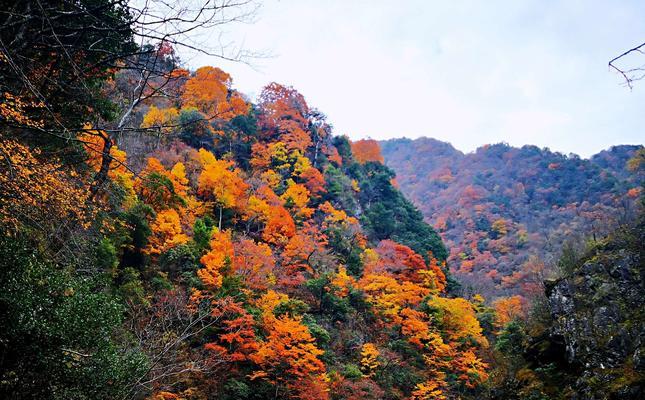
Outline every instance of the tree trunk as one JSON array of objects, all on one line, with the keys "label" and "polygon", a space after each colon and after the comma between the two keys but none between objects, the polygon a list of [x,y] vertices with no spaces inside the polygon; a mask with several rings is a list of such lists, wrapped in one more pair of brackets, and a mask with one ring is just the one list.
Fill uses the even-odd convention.
[{"label": "tree trunk", "polygon": [[92,185],[90,195],[90,199],[93,199],[107,179],[110,167],[111,161],[110,150],[111,152],[112,142],[108,135],[101,136],[104,142],[104,148],[103,146],[101,165]]}]

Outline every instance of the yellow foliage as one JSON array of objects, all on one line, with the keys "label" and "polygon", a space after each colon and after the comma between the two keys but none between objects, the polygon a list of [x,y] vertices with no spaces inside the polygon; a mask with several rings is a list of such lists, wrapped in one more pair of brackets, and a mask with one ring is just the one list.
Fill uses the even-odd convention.
[{"label": "yellow foliage", "polygon": [[466,300],[462,298],[445,298],[434,296],[428,301],[428,305],[432,308],[439,309],[441,318],[441,322],[450,340],[455,341],[470,337],[472,338],[483,346],[487,346],[488,342],[482,334],[482,329],[477,319],[472,305]]},{"label": "yellow foliage", "polygon": [[428,381],[421,383],[417,384],[412,394],[411,400],[446,400],[447,398],[443,393],[442,387],[446,385],[441,381],[428,380]]},{"label": "yellow foliage", "polygon": [[376,370],[381,364],[378,359],[380,352],[374,344],[370,343],[365,343],[361,349],[361,361],[360,359],[361,368],[364,372],[366,376],[373,376]]},{"label": "yellow foliage", "polygon": [[158,212],[154,220],[151,225],[152,235],[150,236],[148,245],[145,250],[146,253],[152,255],[158,255],[178,245],[186,243],[190,240],[182,231],[179,215],[175,209],[167,209]]},{"label": "yellow foliage", "polygon": [[340,266],[337,273],[335,273],[330,283],[339,289],[338,294],[340,297],[344,297],[348,295],[350,287],[354,287],[357,286],[357,282],[352,276],[348,275],[345,267]]},{"label": "yellow foliage", "polygon": [[361,279],[358,286],[363,289],[366,295],[366,300],[384,317],[386,321],[393,324],[397,324],[401,323],[400,311],[405,307],[415,306],[421,303],[424,297],[430,293],[429,289],[423,287],[407,281],[400,281],[390,276],[375,274],[369,274]]},{"label": "yellow foliage", "polygon": [[217,160],[211,153],[200,150],[200,155],[204,168],[198,179],[198,194],[214,201],[219,207],[228,208],[239,208],[246,203],[246,192],[249,187],[239,175],[239,171],[235,169],[230,161],[221,160]]},{"label": "yellow foliage", "polygon": [[177,109],[173,107],[170,108],[160,109],[153,105],[152,105],[144,117],[141,126],[143,128],[152,128],[156,129],[160,132],[166,134],[172,132],[176,127],[179,113]]},{"label": "yellow foliage", "polygon": [[297,217],[308,218],[313,214],[313,209],[308,207],[307,206],[310,199],[308,189],[303,185],[294,183],[293,180],[288,180],[288,187],[281,197],[285,201],[287,205],[291,205],[293,208]]},{"label": "yellow foliage", "polygon": [[37,223],[40,229],[53,229],[59,218],[69,219],[87,227],[92,218],[92,214],[87,212],[85,205],[90,192],[87,188],[76,184],[71,173],[67,175],[58,161],[50,157],[46,159],[38,159],[41,155],[38,149],[33,150],[13,140],[0,139],[0,189],[0,222],[12,229],[17,229],[24,223]]}]

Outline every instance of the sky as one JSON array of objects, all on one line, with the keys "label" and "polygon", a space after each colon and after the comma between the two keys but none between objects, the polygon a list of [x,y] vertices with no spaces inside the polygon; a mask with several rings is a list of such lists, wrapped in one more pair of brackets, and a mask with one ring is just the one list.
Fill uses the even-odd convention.
[{"label": "sky", "polygon": [[[608,69],[607,62],[615,56],[645,41],[645,1],[555,1],[551,0],[503,1],[421,0],[417,1],[301,0],[265,0],[257,12],[254,23],[225,26],[225,32],[209,32],[204,43],[226,38],[251,51],[262,52],[271,56],[252,60],[252,65],[226,62],[201,54],[183,53],[184,62],[192,69],[205,65],[218,66],[232,75],[235,88],[255,99],[265,85],[273,81],[292,86],[304,95],[309,105],[325,113],[336,134],[347,134],[351,139],[368,138],[379,139],[426,136],[449,142],[459,150],[469,152],[484,144],[503,142],[516,146],[531,144],[568,154],[573,152],[585,157],[616,144],[643,144],[645,140],[645,79],[631,90],[623,85],[619,76]],[[645,64],[645,55],[628,60],[632,66]]]}]

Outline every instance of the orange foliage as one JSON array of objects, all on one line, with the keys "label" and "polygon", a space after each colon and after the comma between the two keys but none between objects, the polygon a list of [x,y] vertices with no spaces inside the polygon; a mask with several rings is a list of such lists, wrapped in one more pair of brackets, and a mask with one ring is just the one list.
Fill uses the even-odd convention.
[{"label": "orange foliage", "polygon": [[282,121],[292,121],[301,126],[305,126],[306,122],[305,115],[309,114],[309,108],[303,96],[291,87],[287,87],[274,82],[266,86],[261,93],[259,105],[262,111],[261,117],[259,122],[264,131],[275,131],[279,129],[279,126]]},{"label": "orange foliage", "polygon": [[325,185],[325,181],[324,177],[321,172],[317,169],[313,167],[309,167],[300,175],[300,179],[302,179],[305,186],[309,191],[314,198],[326,192]]},{"label": "orange foliage", "polygon": [[283,246],[287,244],[290,238],[294,236],[296,231],[295,224],[292,217],[284,207],[279,206],[277,207],[271,207],[262,236],[263,240],[276,245]]},{"label": "orange foliage", "polygon": [[[306,392],[307,388],[302,387],[303,381],[314,380],[326,371],[323,363],[318,357],[322,355],[323,351],[317,348],[314,340],[307,327],[303,325],[300,319],[283,316],[275,319],[270,326],[264,326],[267,330],[267,336],[265,341],[260,342],[258,351],[253,354],[249,358],[260,367],[261,371],[254,374],[251,378],[262,378],[274,384],[284,384],[292,391],[299,393]],[[302,398],[299,394],[296,398]]]},{"label": "orange foliage", "polygon": [[[35,108],[43,108],[45,104],[38,102],[30,101],[7,92],[2,92],[0,95],[0,120],[6,121],[7,123],[19,125],[26,127],[31,127],[40,128],[45,124],[40,120],[34,120],[25,110]],[[7,60],[2,56],[0,56],[0,62],[4,63]]]},{"label": "orange foliage", "polygon": [[148,254],[155,256],[160,254],[178,245],[187,243],[189,239],[182,231],[179,214],[173,209],[167,209],[158,212],[154,220],[150,226],[152,233],[149,239],[148,245],[144,251]]},{"label": "orange foliage", "polygon": [[501,328],[509,322],[515,319],[522,319],[526,317],[528,304],[525,298],[519,295],[496,299],[492,304],[495,311],[496,318],[495,322],[497,327]]},{"label": "orange foliage", "polygon": [[380,146],[376,140],[370,139],[363,139],[351,143],[351,148],[354,159],[359,163],[363,164],[370,161],[383,163],[384,159],[381,153]]},{"label": "orange foliage", "polygon": [[286,286],[295,286],[304,282],[305,278],[303,274],[306,272],[313,272],[309,261],[313,255],[325,252],[324,246],[326,245],[326,237],[318,232],[315,227],[307,224],[304,228],[291,237],[286,245],[282,254],[283,259],[282,266],[279,276],[279,284]]},{"label": "orange foliage", "polygon": [[[402,245],[390,240],[382,240],[375,250],[378,256],[375,262],[371,262],[365,265],[365,274],[386,274],[397,278],[397,279],[420,283],[423,279],[420,271],[428,271],[425,262],[422,257],[406,246]],[[425,277],[429,277],[428,273]]]},{"label": "orange foliage", "polygon": [[415,345],[419,348],[424,348],[425,342],[431,339],[430,330],[428,324],[428,318],[424,313],[408,308],[404,308],[400,314],[402,318],[401,327],[401,333],[407,337],[409,342]]},{"label": "orange foliage", "polygon": [[468,350],[459,353],[452,363],[456,372],[459,374],[458,378],[467,388],[474,388],[488,379],[488,375],[486,371],[488,365],[478,358],[472,350]]},{"label": "orange foliage", "polygon": [[234,362],[248,360],[249,356],[258,350],[259,346],[255,336],[254,328],[255,322],[253,316],[246,311],[240,303],[234,302],[227,302],[222,307],[214,309],[213,317],[223,317],[222,325],[224,333],[217,336],[218,342],[212,342],[205,345],[206,349],[214,352],[218,355],[225,355],[229,361]]},{"label": "orange foliage", "polygon": [[200,261],[204,267],[196,272],[198,276],[206,287],[212,290],[218,289],[222,283],[222,271],[225,267],[229,266],[233,258],[234,252],[230,231],[221,231],[214,229],[210,243],[210,251],[203,256]]},{"label": "orange foliage", "polygon": [[184,107],[194,107],[205,114],[209,119],[215,117],[219,119],[231,119],[238,115],[242,115],[248,112],[249,106],[241,97],[237,92],[232,91],[231,86],[232,81],[230,76],[218,68],[206,66],[198,69],[190,79],[186,82],[182,98]]},{"label": "orange foliage", "polygon": [[91,218],[84,208],[89,195],[89,190],[76,185],[73,180],[73,172],[69,174],[64,173],[60,163],[50,157],[40,160],[40,150],[33,150],[12,140],[4,140],[0,141],[0,153],[3,159],[0,166],[0,221],[13,229],[17,228],[24,223],[38,223],[42,229],[45,225],[55,224],[58,218],[67,218],[81,222],[82,226],[87,227]]},{"label": "orange foliage", "polygon": [[275,266],[275,260],[269,246],[263,243],[256,243],[250,239],[242,239],[234,244],[233,271],[244,278],[244,281],[249,288],[255,290],[263,290],[267,288],[270,283],[274,283],[275,279],[273,275],[273,270]]}]

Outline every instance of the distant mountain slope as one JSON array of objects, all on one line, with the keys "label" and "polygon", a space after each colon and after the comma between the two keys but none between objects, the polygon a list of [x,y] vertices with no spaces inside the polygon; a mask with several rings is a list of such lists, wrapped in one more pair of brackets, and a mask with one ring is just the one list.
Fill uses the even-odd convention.
[{"label": "distant mountain slope", "polygon": [[575,155],[566,155],[533,146],[515,148],[505,144],[485,145],[472,153],[464,154],[447,143],[428,138],[415,139],[396,139],[380,142],[385,163],[395,171],[400,188],[422,211],[428,221],[438,229],[450,250],[449,262],[453,270],[468,287],[491,294],[500,294],[500,289],[515,292],[521,288],[531,290],[529,271],[534,274],[542,272],[541,260],[531,259],[533,255],[548,262],[561,251],[565,236],[603,235],[618,218],[627,218],[633,207],[633,200],[625,194],[629,192],[634,198],[640,189],[636,176],[626,169],[626,163],[642,146],[615,146],[588,159],[583,159]]}]

